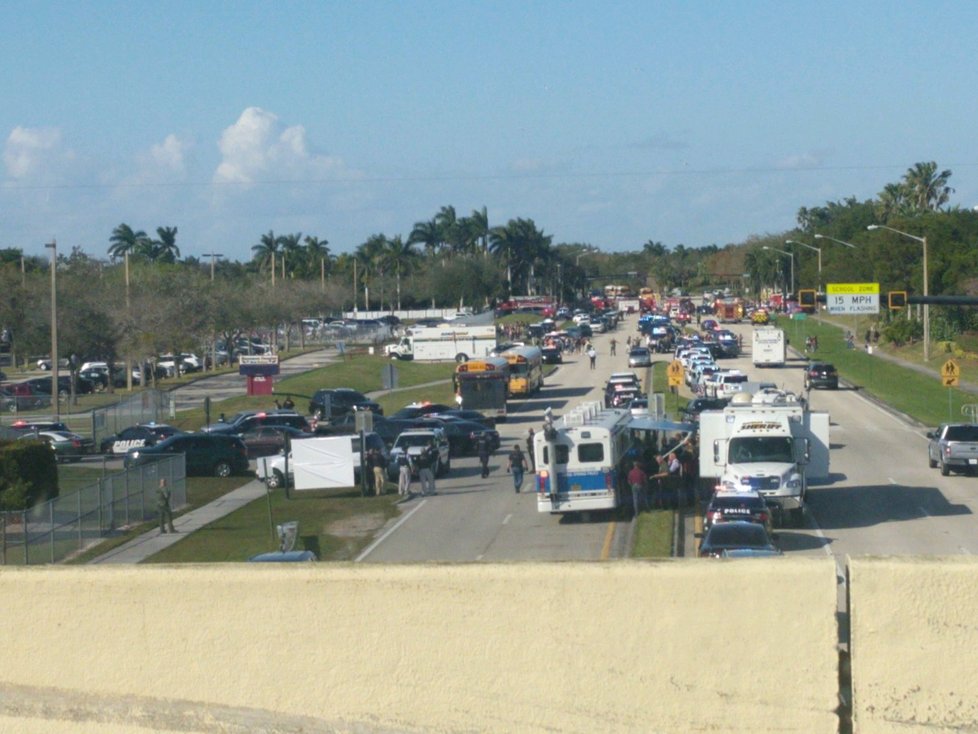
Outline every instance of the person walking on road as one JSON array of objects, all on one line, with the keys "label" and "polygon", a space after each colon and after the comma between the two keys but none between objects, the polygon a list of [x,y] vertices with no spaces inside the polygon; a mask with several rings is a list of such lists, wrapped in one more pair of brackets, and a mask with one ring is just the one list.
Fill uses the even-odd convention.
[{"label": "person walking on road", "polygon": [[171,492],[166,478],[160,478],[159,485],[157,491],[157,505],[159,517],[159,526],[161,534],[178,532],[174,529],[171,502]]},{"label": "person walking on road", "polygon": [[586,353],[590,361],[590,369],[595,370],[597,352],[592,344],[588,349]]},{"label": "person walking on road", "polygon": [[616,354],[616,350],[617,340],[613,337],[610,341],[610,356],[615,356]]},{"label": "person walking on road", "polygon": [[530,427],[526,440],[528,469],[529,473],[535,473],[535,466],[534,443],[535,435],[533,429]]},{"label": "person walking on road", "polygon": [[397,458],[398,474],[398,495],[407,497],[410,493],[410,489],[412,478],[412,468],[411,459],[406,451],[400,453]]},{"label": "person walking on road", "polygon": [[479,437],[477,446],[478,454],[481,467],[481,477],[486,479],[489,475],[489,461],[491,453],[491,444],[489,438],[484,434]]},{"label": "person walking on road", "polygon": [[438,459],[437,449],[432,442],[422,451],[417,460],[417,464],[419,468],[419,477],[422,495],[432,495],[436,494],[435,481],[435,471],[434,466]]},{"label": "person walking on road", "polygon": [[519,444],[514,444],[513,449],[509,452],[507,471],[512,474],[515,493],[520,493],[523,481],[524,473],[528,468],[525,456],[520,448]]}]

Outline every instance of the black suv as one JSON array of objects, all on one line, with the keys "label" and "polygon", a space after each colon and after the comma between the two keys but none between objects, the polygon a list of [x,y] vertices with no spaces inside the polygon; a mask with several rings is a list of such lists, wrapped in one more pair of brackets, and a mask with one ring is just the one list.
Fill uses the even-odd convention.
[{"label": "black suv", "polygon": [[263,426],[284,426],[294,428],[306,432],[310,432],[310,427],[305,417],[292,410],[271,410],[267,411],[244,411],[235,415],[230,421],[220,422],[205,427],[201,430],[206,433],[239,436],[244,433]]},{"label": "black suv", "polygon": [[806,366],[804,386],[806,390],[817,388],[838,389],[839,377],[836,368],[831,363],[818,362],[814,362]]},{"label": "black suv", "polygon": [[185,455],[187,475],[197,475],[226,477],[236,474],[246,474],[249,470],[249,465],[246,446],[241,439],[235,436],[197,433],[187,433],[173,436],[152,446],[131,449],[126,455],[123,465],[127,468],[152,462],[167,456],[181,453]]},{"label": "black suv", "polygon": [[[318,389],[309,403],[309,413],[313,415],[319,420],[325,420],[332,421],[356,410],[368,410],[379,415],[383,415],[383,411],[380,405],[368,398],[360,392],[349,388]],[[329,405],[328,414],[326,407],[327,401]]]}]

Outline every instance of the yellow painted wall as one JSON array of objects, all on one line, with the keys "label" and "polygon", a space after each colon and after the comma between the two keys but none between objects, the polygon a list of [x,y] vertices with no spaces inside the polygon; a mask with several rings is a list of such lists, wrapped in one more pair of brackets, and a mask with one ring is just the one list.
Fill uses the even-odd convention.
[{"label": "yellow painted wall", "polygon": [[966,556],[942,558],[861,558],[849,559],[851,647],[854,731],[858,734],[884,734],[916,731],[939,732],[978,732],[978,559]]},{"label": "yellow painted wall", "polygon": [[1,569],[0,574],[0,651],[0,730],[35,732],[141,731],[170,726],[179,731],[250,730],[271,722],[305,727],[302,731],[357,731],[620,732],[744,731],[835,732],[837,727],[836,576],[832,560],[779,558],[772,560],[378,566],[246,565]]}]

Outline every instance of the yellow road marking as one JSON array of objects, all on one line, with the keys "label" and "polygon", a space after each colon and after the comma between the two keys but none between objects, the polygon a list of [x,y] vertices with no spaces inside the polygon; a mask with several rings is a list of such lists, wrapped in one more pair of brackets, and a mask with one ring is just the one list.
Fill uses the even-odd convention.
[{"label": "yellow road marking", "polygon": [[612,521],[609,525],[601,551],[600,560],[606,560],[610,557],[611,547],[615,532],[616,526],[616,522]]}]

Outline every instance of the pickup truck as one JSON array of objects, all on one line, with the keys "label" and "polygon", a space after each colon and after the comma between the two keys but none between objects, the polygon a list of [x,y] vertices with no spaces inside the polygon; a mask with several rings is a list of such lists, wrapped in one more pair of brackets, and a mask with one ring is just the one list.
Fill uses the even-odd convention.
[{"label": "pickup truck", "polygon": [[940,467],[942,476],[948,476],[951,472],[974,473],[978,470],[978,425],[959,423],[940,424],[937,429],[926,434],[929,440],[928,449],[928,463],[931,468]]}]

